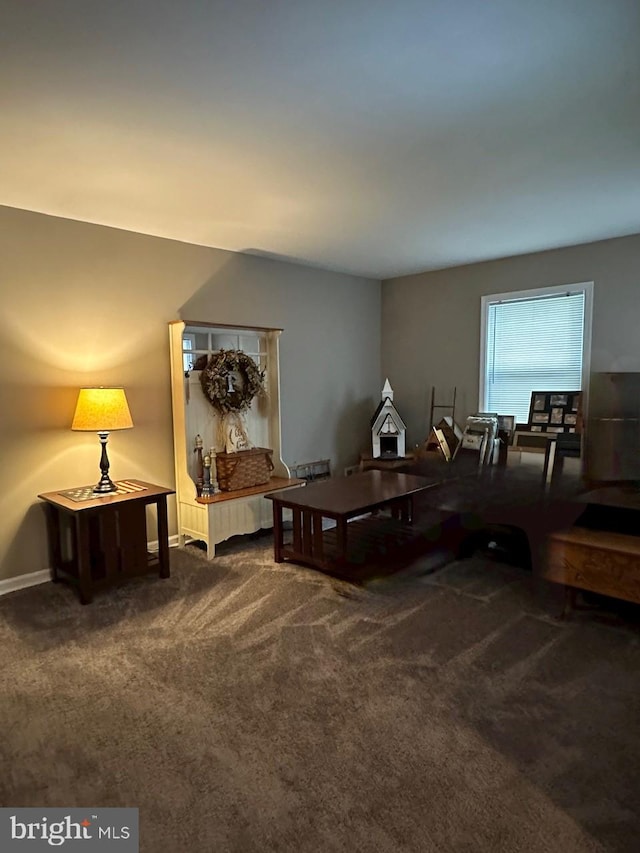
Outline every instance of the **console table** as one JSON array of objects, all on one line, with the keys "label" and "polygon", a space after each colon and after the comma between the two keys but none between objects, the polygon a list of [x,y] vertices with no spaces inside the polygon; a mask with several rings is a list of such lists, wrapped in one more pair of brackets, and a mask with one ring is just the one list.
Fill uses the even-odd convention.
[{"label": "console table", "polygon": [[[155,570],[164,578],[170,576],[166,496],[175,492],[171,489],[138,480],[129,480],[116,483],[120,491],[83,500],[73,499],[90,487],[40,494],[39,498],[45,502],[50,561],[53,581],[65,581],[77,587],[81,604],[90,604],[96,589],[114,585],[123,579]],[[157,512],[158,553],[148,553],[147,544],[146,510],[147,505],[155,505]]]}]

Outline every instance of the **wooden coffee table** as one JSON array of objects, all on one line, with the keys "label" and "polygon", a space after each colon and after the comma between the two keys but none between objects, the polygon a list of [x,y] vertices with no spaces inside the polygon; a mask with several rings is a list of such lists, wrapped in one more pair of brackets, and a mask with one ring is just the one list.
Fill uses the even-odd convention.
[{"label": "wooden coffee table", "polygon": [[[300,489],[285,490],[265,495],[273,504],[274,540],[274,558],[277,563],[287,559],[331,571],[399,547],[413,535],[411,527],[414,511],[414,497],[433,486],[435,481],[422,477],[389,471],[372,470],[347,477],[312,484]],[[292,543],[284,544],[283,513],[284,508],[291,509],[293,518]],[[322,521],[326,519],[336,522],[328,529]],[[389,513],[378,512],[385,508]]]}]

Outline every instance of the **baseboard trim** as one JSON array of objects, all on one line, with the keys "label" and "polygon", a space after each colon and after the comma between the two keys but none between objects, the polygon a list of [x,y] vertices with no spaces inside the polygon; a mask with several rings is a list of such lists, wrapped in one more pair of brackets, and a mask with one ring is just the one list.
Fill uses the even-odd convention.
[{"label": "baseboard trim", "polygon": [[[169,547],[179,547],[179,537],[177,533],[169,537]],[[153,551],[155,552],[159,550],[159,545],[158,540],[148,541],[147,546],[149,551]]]},{"label": "baseboard trim", "polygon": [[[46,569],[1,580],[0,581],[0,596],[22,589],[48,582],[51,580],[51,573],[50,569]],[[176,534],[169,538],[169,547],[178,547],[179,543],[179,536]],[[158,540],[148,542],[148,549],[151,551],[158,551]]]},{"label": "baseboard trim", "polygon": [[46,569],[6,579],[0,580],[0,596],[15,591],[44,583],[51,580],[51,575],[50,570]]}]

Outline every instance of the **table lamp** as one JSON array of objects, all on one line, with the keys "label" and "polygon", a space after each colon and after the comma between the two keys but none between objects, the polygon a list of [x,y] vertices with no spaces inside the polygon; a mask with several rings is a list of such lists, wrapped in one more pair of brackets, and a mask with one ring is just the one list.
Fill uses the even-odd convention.
[{"label": "table lamp", "polygon": [[100,463],[101,475],[100,480],[93,490],[96,494],[104,494],[117,491],[117,487],[109,477],[109,463],[106,447],[110,431],[131,428],[133,425],[125,393],[123,388],[98,388],[82,388],[79,393],[71,429],[76,430],[97,432],[102,446]]}]

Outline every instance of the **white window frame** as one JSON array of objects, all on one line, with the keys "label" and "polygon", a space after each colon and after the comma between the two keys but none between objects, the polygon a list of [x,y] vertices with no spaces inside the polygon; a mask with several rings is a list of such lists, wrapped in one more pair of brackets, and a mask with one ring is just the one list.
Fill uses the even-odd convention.
[{"label": "white window frame", "polygon": [[183,335],[183,362],[184,372],[187,373],[192,369],[193,362],[195,361],[195,335],[187,333]]},{"label": "white window frame", "polygon": [[486,391],[487,323],[489,305],[499,302],[522,300],[576,293],[584,293],[584,315],[582,365],[582,399],[583,411],[586,415],[588,404],[588,396],[591,356],[593,301],[593,293],[594,285],[593,281],[564,285],[559,285],[487,295],[481,297],[481,320],[479,398],[478,411],[486,411]]}]

